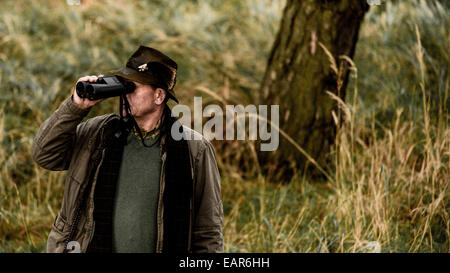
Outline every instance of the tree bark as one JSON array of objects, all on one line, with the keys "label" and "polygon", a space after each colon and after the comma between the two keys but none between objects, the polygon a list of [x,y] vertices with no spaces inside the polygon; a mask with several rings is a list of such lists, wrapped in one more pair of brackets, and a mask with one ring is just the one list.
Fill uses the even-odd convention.
[{"label": "tree bark", "polygon": [[[260,102],[267,105],[278,104],[280,111],[280,127],[323,167],[328,163],[327,155],[334,140],[336,132],[336,126],[332,116],[332,111],[337,112],[337,104],[325,91],[329,91],[344,99],[348,76],[348,66],[346,62],[339,63],[339,55],[345,55],[353,59],[356,44],[361,23],[369,7],[366,0],[288,0],[284,10],[280,28],[273,46],[261,87],[261,93]],[[285,179],[291,177],[293,169],[303,170],[308,162],[305,156],[296,149],[284,137],[280,136],[280,146],[275,152],[261,152],[259,158],[266,171],[272,171],[282,175]],[[330,67],[330,60],[321,47],[319,42],[325,46],[335,59],[342,72],[339,77]],[[341,80],[338,87],[338,77]]]}]

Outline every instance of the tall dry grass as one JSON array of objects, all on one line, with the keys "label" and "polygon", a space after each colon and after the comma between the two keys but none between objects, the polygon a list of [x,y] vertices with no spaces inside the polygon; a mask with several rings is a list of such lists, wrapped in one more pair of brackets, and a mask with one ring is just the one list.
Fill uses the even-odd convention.
[{"label": "tall dry grass", "polygon": [[[233,251],[256,252],[448,252],[450,248],[449,185],[450,130],[448,126],[448,109],[441,105],[438,113],[447,113],[437,119],[430,117],[425,89],[427,84],[422,76],[420,85],[424,103],[422,127],[415,121],[402,121],[402,109],[397,110],[395,117],[391,122],[383,125],[374,119],[367,126],[367,121],[359,116],[358,89],[356,84],[352,101],[346,103],[330,93],[337,102],[344,118],[339,130],[334,149],[334,172],[326,185],[318,185],[304,179],[285,185],[276,186],[265,184],[263,178],[241,184],[241,178],[227,184],[225,195],[240,196],[230,207],[225,223],[225,228],[230,234],[226,241],[228,248]],[[416,26],[416,57],[423,75],[424,66],[420,34]],[[342,61],[350,62],[353,79],[358,82],[358,70],[350,59],[343,57]],[[417,130],[425,130],[421,138],[417,137]],[[431,124],[429,120],[447,120],[442,122]],[[383,130],[376,130],[377,124]],[[337,63],[335,59],[329,63]]]}]

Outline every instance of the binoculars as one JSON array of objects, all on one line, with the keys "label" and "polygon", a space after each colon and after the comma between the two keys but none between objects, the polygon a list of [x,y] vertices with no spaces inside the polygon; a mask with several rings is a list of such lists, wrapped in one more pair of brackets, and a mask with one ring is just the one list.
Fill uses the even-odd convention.
[{"label": "binoculars", "polygon": [[100,78],[95,82],[87,82],[89,81],[78,82],[76,85],[76,89],[77,95],[81,98],[86,98],[90,100],[95,100],[118,96],[125,94],[130,93],[134,91],[136,87],[134,83],[129,81],[125,81],[121,78],[116,76],[109,76],[107,77]]}]

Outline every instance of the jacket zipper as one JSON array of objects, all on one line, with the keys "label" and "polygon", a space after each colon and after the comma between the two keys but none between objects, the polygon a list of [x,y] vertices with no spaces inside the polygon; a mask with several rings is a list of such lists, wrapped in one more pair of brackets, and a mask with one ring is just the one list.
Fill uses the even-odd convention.
[{"label": "jacket zipper", "polygon": [[162,198],[165,185],[165,181],[164,171],[165,167],[166,153],[163,153],[161,159],[162,157],[162,165],[160,177],[160,188],[158,201],[157,220],[158,225],[157,230],[158,237],[157,240],[156,252],[158,253],[162,253],[162,249],[163,229],[163,211],[164,207],[163,206],[163,202]]},{"label": "jacket zipper", "polygon": [[88,248],[89,246],[89,245],[91,242],[93,238],[93,236],[95,233],[95,221],[93,221],[93,228],[91,233],[90,236],[88,244]]},{"label": "jacket zipper", "polygon": [[[91,186],[93,178],[91,179],[90,179],[88,183],[82,191],[82,198],[77,208],[75,216],[72,222],[71,229],[69,235],[65,241],[65,246],[63,252],[64,254],[68,251],[67,247],[70,241],[72,241],[75,234],[77,230],[78,223],[80,219],[81,214],[82,206],[84,203],[87,189]],[[98,165],[100,162],[102,156],[102,152],[97,157],[96,161],[94,165],[95,166],[99,167]],[[96,173],[95,171],[94,174]]]},{"label": "jacket zipper", "polygon": [[65,241],[65,245],[63,253],[65,253],[68,251],[67,247],[69,243],[73,238],[75,234],[76,230],[76,225],[77,227],[78,223],[81,213],[81,206],[82,202],[81,201],[77,209],[75,217],[72,223],[71,229],[69,235]]}]

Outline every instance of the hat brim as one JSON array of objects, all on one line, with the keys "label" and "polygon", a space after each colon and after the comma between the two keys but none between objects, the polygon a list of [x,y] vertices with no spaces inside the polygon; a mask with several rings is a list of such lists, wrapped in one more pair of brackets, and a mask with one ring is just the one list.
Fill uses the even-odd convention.
[{"label": "hat brim", "polygon": [[[150,78],[140,73],[136,70],[128,67],[124,67],[126,68],[122,68],[115,70],[110,71],[111,74],[133,81],[138,82],[144,84],[157,84],[157,82]],[[173,90],[168,91],[167,89],[167,93],[169,97],[169,98],[173,99],[176,103],[179,103],[178,99],[175,96]]]}]

